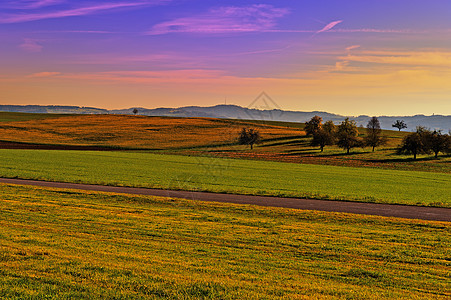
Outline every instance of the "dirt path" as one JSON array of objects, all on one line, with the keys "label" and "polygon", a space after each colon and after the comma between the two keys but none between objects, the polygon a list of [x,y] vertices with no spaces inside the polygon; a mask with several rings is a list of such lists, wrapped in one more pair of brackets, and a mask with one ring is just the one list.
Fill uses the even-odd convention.
[{"label": "dirt path", "polygon": [[211,193],[205,192],[175,191],[157,189],[137,188],[106,186],[68,183],[13,179],[0,178],[0,183],[37,186],[67,189],[71,189],[108,192],[170,197],[206,201],[257,205],[262,206],[290,208],[308,210],[315,210],[331,212],[341,212],[358,214],[405,218],[451,222],[451,209],[447,208],[426,207],[398,205],[337,201],[287,198],[226,194]]}]

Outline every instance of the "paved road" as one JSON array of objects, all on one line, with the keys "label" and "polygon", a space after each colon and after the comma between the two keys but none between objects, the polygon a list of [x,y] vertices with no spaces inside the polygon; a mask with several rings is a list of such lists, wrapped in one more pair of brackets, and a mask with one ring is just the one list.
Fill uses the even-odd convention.
[{"label": "paved road", "polygon": [[315,210],[331,212],[340,212],[391,217],[397,217],[411,219],[416,219],[442,221],[451,222],[451,209],[446,208],[426,207],[367,203],[304,199],[287,198],[260,196],[225,194],[202,192],[176,191],[156,189],[138,188],[120,187],[93,185],[41,181],[0,178],[1,183],[37,186],[57,188],[120,193],[169,197],[190,199],[204,201],[220,202],[240,204],[249,204],[262,206],[290,208],[308,210]]}]

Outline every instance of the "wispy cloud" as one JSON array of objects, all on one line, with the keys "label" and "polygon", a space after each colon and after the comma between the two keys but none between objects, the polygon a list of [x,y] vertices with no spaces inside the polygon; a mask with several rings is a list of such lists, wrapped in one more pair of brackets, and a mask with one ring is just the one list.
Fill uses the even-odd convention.
[{"label": "wispy cloud", "polygon": [[349,51],[362,47],[359,45],[353,45],[345,48],[347,49],[345,50]]},{"label": "wispy cloud", "polygon": [[123,82],[137,84],[149,84],[153,83],[157,84],[172,83],[202,82],[206,82],[225,77],[223,71],[216,70],[194,69],[190,69],[186,70],[173,70],[151,71],[116,71],[108,72],[61,74],[60,78],[75,80],[85,80],[105,82]]},{"label": "wispy cloud", "polygon": [[119,32],[110,31],[94,30],[62,30],[60,31],[36,31],[39,33],[73,33],[77,34],[77,33],[96,34],[114,34]]},{"label": "wispy cloud", "polygon": [[17,13],[0,15],[0,23],[6,24],[7,23],[18,23],[34,21],[46,19],[51,19],[68,17],[89,15],[115,9],[137,7],[164,3],[169,1],[161,0],[156,0],[154,1],[148,1],[126,2],[116,2],[104,3],[81,7],[75,8],[51,11],[38,12],[34,13],[20,14]]},{"label": "wispy cloud", "polygon": [[66,0],[26,0],[22,1],[14,1],[14,8],[19,9],[33,9],[60,4],[66,2]]},{"label": "wispy cloud", "polygon": [[42,51],[43,47],[39,42],[38,40],[27,38],[26,37],[23,41],[23,43],[19,45],[19,48],[26,52],[34,53]]},{"label": "wispy cloud", "polygon": [[434,52],[423,51],[413,52],[400,52],[380,51],[375,53],[369,52],[363,52],[358,55],[349,55],[338,58],[344,61],[349,61],[369,63],[393,65],[427,66],[432,67],[442,67],[449,68],[451,65],[451,52],[442,52],[438,51]]},{"label": "wispy cloud", "polygon": [[331,22],[326,25],[320,30],[315,32],[315,34],[317,34],[331,30],[333,28],[339,24],[343,22],[343,20],[339,20]]},{"label": "wispy cloud", "polygon": [[102,53],[103,54],[79,55],[73,56],[68,58],[68,64],[106,65],[121,65],[119,64],[127,65],[135,63],[141,64],[150,63],[155,67],[159,67],[164,66],[168,68],[173,68],[177,66],[180,68],[189,68],[197,64],[190,57],[167,52],[168,53],[160,53],[140,55],[122,55]]},{"label": "wispy cloud", "polygon": [[180,18],[155,25],[147,34],[152,35],[158,35],[176,32],[197,33],[205,33],[209,34],[220,33],[255,32],[270,30],[276,25],[276,20],[288,14],[290,10],[283,8],[277,8],[271,5],[258,4],[260,5],[255,5],[239,7],[223,7],[211,10],[206,13],[196,16]]},{"label": "wispy cloud", "polygon": [[387,29],[367,28],[360,28],[356,29],[336,29],[332,30],[335,32],[342,33],[401,33],[405,34],[410,33],[427,33],[427,31],[417,31],[419,30],[414,31],[409,29]]},{"label": "wispy cloud", "polygon": [[402,29],[389,29],[367,28],[345,29],[338,29],[332,28],[328,30],[323,30],[324,28],[318,31],[313,30],[295,29],[275,29],[261,30],[269,33],[312,33],[315,35],[322,32],[341,33],[370,33],[393,34],[422,34],[434,32],[438,32],[449,33],[449,30],[440,30],[428,31],[424,30],[422,31],[418,30]]},{"label": "wispy cloud", "polygon": [[30,78],[43,78],[54,77],[61,74],[60,72],[41,72],[37,73],[31,74],[26,77]]}]

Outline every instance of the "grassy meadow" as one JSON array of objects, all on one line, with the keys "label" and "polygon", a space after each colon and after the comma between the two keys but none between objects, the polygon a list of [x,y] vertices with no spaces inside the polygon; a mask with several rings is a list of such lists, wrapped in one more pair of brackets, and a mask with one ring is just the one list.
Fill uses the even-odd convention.
[{"label": "grassy meadow", "polygon": [[449,299],[451,287],[449,280],[451,233],[449,223],[307,211],[239,205],[207,203],[177,199],[49,189],[6,185],[1,184],[0,192],[0,299],[287,299]]},{"label": "grassy meadow", "polygon": [[0,122],[14,122],[31,121],[49,119],[56,118],[65,117],[69,116],[66,114],[58,114],[36,113],[28,113],[10,112],[6,112],[0,111]]},{"label": "grassy meadow", "polygon": [[195,157],[175,155],[167,155],[139,152],[31,150],[14,150],[0,149],[0,173],[1,177],[123,186],[162,188],[243,194],[303,197],[318,199],[351,200],[369,202],[451,207],[451,174],[414,171],[407,171],[322,165],[298,164],[278,162],[210,157]]},{"label": "grassy meadow", "polygon": [[[204,118],[180,118],[113,115],[68,115],[0,113],[0,141],[19,142],[25,148],[27,143],[45,145],[91,146],[114,150],[149,150],[181,155],[202,156],[210,156],[296,163],[391,169],[451,173],[451,156],[440,155],[439,160],[430,155],[419,155],[419,160],[413,161],[411,156],[400,156],[395,154],[396,149],[407,132],[389,131],[382,131],[388,137],[388,144],[373,151],[368,148],[354,148],[349,156],[336,146],[327,146],[322,154],[317,147],[310,146],[311,137],[306,137],[303,123],[245,120],[224,120]],[[261,133],[263,141],[251,151],[248,147],[237,144],[238,133],[242,127],[254,127]],[[360,128],[360,134],[363,138],[366,129]]]},{"label": "grassy meadow", "polygon": [[128,149],[170,149],[189,148],[203,146],[211,146],[236,143],[237,134],[242,127],[254,126],[268,139],[300,135],[301,131],[294,128],[261,124],[257,125],[243,121],[226,120],[203,118],[180,118],[113,115],[73,115],[56,118],[52,118],[14,122],[0,124],[0,140],[25,143],[36,143],[52,145],[67,145],[100,146]]}]

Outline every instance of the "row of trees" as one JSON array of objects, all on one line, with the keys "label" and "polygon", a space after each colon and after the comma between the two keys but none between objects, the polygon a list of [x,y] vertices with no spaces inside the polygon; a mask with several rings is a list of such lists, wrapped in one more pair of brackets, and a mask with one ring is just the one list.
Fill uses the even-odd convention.
[{"label": "row of trees", "polygon": [[[359,132],[355,121],[347,118],[339,125],[335,125],[332,121],[323,122],[322,118],[318,116],[314,116],[311,120],[305,123],[305,129],[307,136],[312,136],[311,145],[320,147],[321,153],[327,145],[336,145],[345,150],[348,155],[352,148],[361,147],[371,147],[374,153],[376,147],[379,147],[387,143],[387,137],[383,135],[379,120],[375,117],[371,118],[366,127],[366,134],[363,138],[359,137]],[[397,154],[412,154],[416,160],[417,154],[428,154],[433,153],[437,159],[439,153],[451,153],[451,138],[450,134],[444,134],[440,131],[433,131],[429,130],[424,127],[419,126],[416,131],[405,136],[397,150]],[[243,128],[239,134],[238,143],[244,145],[249,145],[253,150],[253,146],[261,141],[261,136],[258,130]],[[400,130],[407,127],[404,122],[398,120],[393,126]]]},{"label": "row of trees", "polygon": [[[377,117],[372,117],[369,121],[366,127],[366,136],[362,139],[358,137],[358,129],[354,121],[347,118],[340,125],[335,126],[332,121],[328,121],[322,125],[322,118],[318,116],[314,116],[310,121],[305,123],[305,130],[308,135],[312,136],[311,146],[319,146],[322,152],[325,146],[334,144],[346,150],[348,154],[353,147],[363,147],[367,146],[372,147],[372,152],[377,147],[381,146],[387,143],[387,138],[383,134]],[[425,128],[426,127],[418,126],[416,132],[406,135],[397,150],[397,154],[412,154],[416,160],[417,154],[428,154],[433,153],[437,159],[439,152],[446,153],[451,153],[451,136],[448,134],[444,134],[440,131],[432,131]],[[403,121],[398,120],[392,125],[400,130],[408,127]]]},{"label": "row of trees", "polygon": [[378,147],[385,144],[387,140],[385,136],[383,136],[379,121],[376,117],[371,118],[367,125],[367,134],[363,139],[359,138],[359,132],[356,124],[354,120],[345,119],[340,125],[336,126],[332,121],[328,121],[323,124],[322,122],[322,118],[318,116],[314,116],[310,121],[305,123],[305,130],[307,135],[312,137],[311,146],[319,146],[322,153],[325,146],[330,145],[336,145],[345,150],[348,154],[352,148],[370,146],[373,152],[377,146]]},{"label": "row of trees", "polygon": [[440,131],[432,131],[425,128],[426,127],[419,126],[416,131],[405,136],[400,147],[398,149],[398,154],[412,154],[416,160],[417,154],[428,154],[433,153],[437,159],[439,152],[446,153],[451,153],[451,136],[448,134],[444,134]]}]

